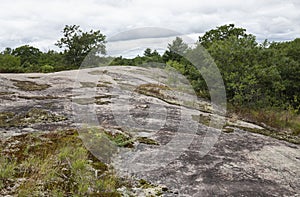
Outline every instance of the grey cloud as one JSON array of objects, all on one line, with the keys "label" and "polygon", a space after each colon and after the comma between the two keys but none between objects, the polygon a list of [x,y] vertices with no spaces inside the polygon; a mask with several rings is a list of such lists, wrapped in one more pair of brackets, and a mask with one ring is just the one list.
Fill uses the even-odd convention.
[{"label": "grey cloud", "polygon": [[[299,36],[300,28],[300,4],[298,0],[266,0],[262,1],[256,0],[243,1],[237,0],[223,0],[225,1],[214,0],[206,1],[202,0],[198,1],[192,0],[179,1],[167,0],[161,1],[139,0],[89,0],[83,1],[79,0],[67,1],[54,0],[50,1],[46,0],[17,0],[13,1],[6,1],[1,3],[0,22],[0,48],[8,47],[14,47],[24,44],[32,44],[42,49],[57,48],[53,45],[62,35],[61,31],[66,24],[79,24],[84,30],[99,29],[109,38],[120,32],[143,27],[160,27],[173,30],[182,34],[201,34],[206,31],[221,25],[230,23],[234,23],[238,26],[246,28],[248,32],[256,35],[260,41],[266,38],[276,40],[291,40]],[[149,37],[147,32],[136,32],[124,37],[120,36],[114,39],[133,39]],[[166,33],[162,36],[168,36],[173,35],[172,33]],[[157,37],[153,33],[151,37]]]},{"label": "grey cloud", "polygon": [[146,27],[144,28],[140,28],[131,30],[124,32],[119,33],[116,35],[109,38],[108,41],[113,41],[128,40],[132,40],[146,38],[161,38],[175,36],[180,36],[181,34],[172,30],[164,29],[165,28],[150,27]]}]

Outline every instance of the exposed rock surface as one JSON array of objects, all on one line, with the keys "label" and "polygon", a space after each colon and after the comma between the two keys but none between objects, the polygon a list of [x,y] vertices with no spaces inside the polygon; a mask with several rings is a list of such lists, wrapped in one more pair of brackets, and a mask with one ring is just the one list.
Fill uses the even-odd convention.
[{"label": "exposed rock surface", "polygon": [[[300,192],[300,146],[266,136],[250,132],[256,130],[264,130],[259,126],[238,120],[231,120],[213,112],[213,108],[210,104],[195,97],[186,80],[156,68],[126,67],[104,67],[73,71],[69,71],[47,74],[0,74],[0,134],[2,138],[28,132],[43,131],[52,131],[63,128],[86,126],[105,129],[114,134],[120,132],[132,137],[133,148],[123,148],[112,146],[92,146],[90,137],[95,138],[94,134],[81,137],[86,144],[97,157],[107,162],[111,162],[117,171],[123,176],[131,176],[148,181],[156,185],[163,185],[163,195],[169,196],[297,196]],[[223,130],[212,128],[215,122],[224,125]],[[107,154],[106,150],[112,153]]]}]

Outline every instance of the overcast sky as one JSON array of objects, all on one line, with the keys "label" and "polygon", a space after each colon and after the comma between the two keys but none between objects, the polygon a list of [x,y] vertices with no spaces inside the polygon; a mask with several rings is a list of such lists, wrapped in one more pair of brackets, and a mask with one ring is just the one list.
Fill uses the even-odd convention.
[{"label": "overcast sky", "polygon": [[[165,28],[189,35],[195,39],[204,32],[211,29],[224,24],[234,23],[236,26],[246,28],[248,33],[252,33],[260,40],[267,39],[276,41],[291,40],[300,36],[300,0],[249,0],[245,1],[239,0],[185,0],[181,1],[171,0],[153,0],[149,1],[143,0],[49,0],[14,0],[8,1],[0,0],[1,5],[0,10],[0,48],[10,47],[14,48],[21,45],[28,44],[39,48],[44,51],[51,49],[58,49],[53,45],[62,35],[61,31],[66,24],[72,25],[73,24],[79,25],[85,30],[100,30],[109,38],[121,32],[143,27],[152,27]],[[134,38],[134,34],[130,34],[130,38]]]}]

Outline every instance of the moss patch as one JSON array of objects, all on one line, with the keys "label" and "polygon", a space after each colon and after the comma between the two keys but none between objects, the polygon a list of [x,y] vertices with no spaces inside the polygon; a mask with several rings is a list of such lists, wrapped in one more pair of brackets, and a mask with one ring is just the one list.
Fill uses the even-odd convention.
[{"label": "moss patch", "polygon": [[43,123],[58,122],[66,120],[67,118],[63,116],[57,115],[46,110],[38,108],[32,108],[27,111],[28,112],[17,114],[13,112],[0,112],[0,127],[6,127],[4,128],[13,127],[22,127],[37,123]]},{"label": "moss patch", "polygon": [[109,99],[115,96],[112,95],[100,95],[93,97],[96,99],[100,99],[107,98]]},{"label": "moss patch", "polygon": [[117,145],[117,146],[122,147],[133,148],[133,144],[134,140],[131,136],[120,133],[113,134],[109,132],[105,132],[105,134],[108,138],[109,139]]},{"label": "moss patch", "polygon": [[108,88],[110,86],[104,83],[100,83],[96,85],[98,86],[96,87],[101,87]]},{"label": "moss patch", "polygon": [[53,99],[57,99],[60,97],[48,95],[42,96],[33,96],[19,95],[18,98],[32,100],[30,99],[41,100],[46,100]]},{"label": "moss patch", "polygon": [[256,133],[272,137],[277,139],[286,141],[292,143],[296,144],[300,144],[300,136],[298,135],[294,135],[291,133],[283,131],[273,131],[266,129],[260,129],[244,127],[241,126],[231,125],[232,127],[239,128],[239,129],[254,133]]},{"label": "moss patch", "polygon": [[14,92],[0,92],[0,96],[9,95],[16,93]]},{"label": "moss patch", "polygon": [[96,87],[96,84],[92,82],[80,82],[82,88],[92,88]]},{"label": "moss patch", "polygon": [[[138,186],[139,187],[146,190],[147,191],[148,189],[148,195],[151,196],[159,196],[163,195],[163,188],[159,187],[158,187],[143,179],[141,179],[137,182],[139,183]],[[164,187],[164,191],[166,191],[169,189],[165,188]]]},{"label": "moss patch", "polygon": [[234,132],[234,128],[228,127],[224,127],[221,131],[225,133],[233,133]]},{"label": "moss patch", "polygon": [[36,76],[30,76],[26,78],[33,79],[38,79],[42,77]]},{"label": "moss patch", "polygon": [[140,179],[139,182],[139,186],[142,188],[146,188],[144,189],[151,188],[155,187],[155,186],[143,179]]},{"label": "moss patch", "polygon": [[106,74],[109,72],[106,70],[101,71],[103,70],[97,70],[89,72],[89,74],[94,75],[99,75]]},{"label": "moss patch", "polygon": [[135,91],[141,94],[148,95],[146,96],[151,96],[163,99],[167,98],[167,96],[161,91],[165,90],[169,90],[171,89],[167,86],[160,84],[154,84],[151,83],[147,84],[143,84],[137,87]]},{"label": "moss patch", "polygon": [[137,137],[137,139],[136,140],[140,143],[151,145],[158,145],[160,144],[156,141],[152,139],[145,137]]},{"label": "moss patch", "polygon": [[24,81],[14,80],[10,80],[14,82],[13,85],[17,87],[21,90],[26,91],[41,91],[46,89],[50,87],[50,85],[46,84],[38,84],[34,82],[30,81]]},{"label": "moss patch", "polygon": [[209,126],[211,119],[209,116],[206,116],[201,114],[199,115],[192,115],[192,118],[193,120],[198,122],[204,125]]},{"label": "moss patch", "polygon": [[106,105],[112,103],[109,101],[96,100],[95,103],[95,104],[100,105]]},{"label": "moss patch", "polygon": [[11,126],[11,125],[10,121],[14,118],[15,114],[14,112],[0,112],[0,127],[7,127]]},{"label": "moss patch", "polygon": [[110,101],[103,101],[102,98],[110,98],[110,95],[106,96],[106,95],[102,96],[97,96],[93,98],[74,98],[73,97],[72,102],[74,102],[80,105],[88,105],[90,104],[103,105],[111,103]]}]

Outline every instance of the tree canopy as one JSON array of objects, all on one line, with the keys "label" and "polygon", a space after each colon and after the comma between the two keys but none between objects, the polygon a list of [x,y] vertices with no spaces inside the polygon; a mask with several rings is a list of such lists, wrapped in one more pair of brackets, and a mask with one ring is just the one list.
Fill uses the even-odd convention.
[{"label": "tree canopy", "polygon": [[242,28],[236,28],[234,24],[231,24],[227,25],[223,25],[214,29],[210,30],[203,35],[204,36],[199,36],[199,42],[203,47],[207,48],[212,44],[217,41],[221,40],[225,40],[232,36],[238,38],[245,38],[250,35],[248,34],[246,34],[246,29]]},{"label": "tree canopy", "polygon": [[106,36],[101,33],[99,29],[98,31],[91,30],[88,32],[83,32],[78,25],[66,25],[63,30],[63,37],[57,41],[56,45],[61,48],[65,48],[65,58],[67,63],[72,65],[79,66],[87,55],[94,55],[98,53],[106,54],[105,53],[105,40]]}]

